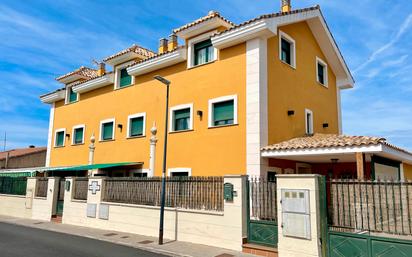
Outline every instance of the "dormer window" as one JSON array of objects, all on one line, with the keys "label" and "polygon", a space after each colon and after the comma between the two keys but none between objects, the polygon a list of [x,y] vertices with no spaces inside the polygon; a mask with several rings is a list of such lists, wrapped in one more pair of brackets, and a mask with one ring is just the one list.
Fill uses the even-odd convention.
[{"label": "dormer window", "polygon": [[194,65],[199,65],[207,63],[214,60],[214,49],[212,45],[212,43],[210,39],[194,44],[194,56],[195,60]]},{"label": "dormer window", "polygon": [[75,93],[72,88],[73,87],[68,87],[67,89],[66,104],[72,103],[78,101],[78,93]]},{"label": "dormer window", "polygon": [[124,68],[120,70],[120,82],[119,87],[122,87],[131,85],[131,81],[132,81],[131,77],[128,73],[126,69],[127,68]]},{"label": "dormer window", "polygon": [[130,86],[130,85],[134,84],[134,77],[130,75],[127,71],[128,66],[132,63],[134,62],[132,61],[125,63],[115,67],[115,89],[118,89]]}]

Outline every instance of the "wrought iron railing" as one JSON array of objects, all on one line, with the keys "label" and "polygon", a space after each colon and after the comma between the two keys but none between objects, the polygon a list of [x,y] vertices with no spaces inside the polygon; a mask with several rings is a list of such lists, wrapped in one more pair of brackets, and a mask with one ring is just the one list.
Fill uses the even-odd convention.
[{"label": "wrought iron railing", "polygon": [[88,188],[88,178],[83,178],[77,177],[79,178],[75,178],[75,180],[73,190],[74,190],[73,194],[73,198],[77,200],[87,200]]},{"label": "wrought iron railing", "polygon": [[48,178],[37,178],[36,184],[35,195],[37,197],[47,197],[48,182]]},{"label": "wrought iron railing", "polygon": [[[175,207],[179,208],[200,210],[223,211],[223,177],[166,177],[166,196],[165,205],[168,207]],[[105,183],[103,195],[103,200],[107,202],[113,202],[155,206],[160,206],[161,184],[161,177],[153,177],[151,178],[111,178],[105,179]]]},{"label": "wrought iron railing", "polygon": [[250,218],[256,220],[277,221],[277,187],[276,180],[269,180],[264,177],[253,177],[249,179],[249,186],[250,208]]},{"label": "wrought iron railing", "polygon": [[401,182],[399,181],[374,181],[352,180],[339,180],[330,180],[328,189],[329,193],[328,199],[329,205],[329,223],[332,230],[349,232],[352,231],[362,232],[385,233],[401,235],[412,235],[412,181]]}]

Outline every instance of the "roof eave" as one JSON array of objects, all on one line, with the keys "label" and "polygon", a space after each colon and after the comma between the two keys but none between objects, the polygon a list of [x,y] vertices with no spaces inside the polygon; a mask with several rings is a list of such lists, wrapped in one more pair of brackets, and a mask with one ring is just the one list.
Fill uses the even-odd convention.
[{"label": "roof eave", "polygon": [[114,83],[114,75],[115,74],[111,73],[88,81],[72,87],[73,91],[76,93],[83,93],[87,92],[106,86]]},{"label": "roof eave", "polygon": [[129,51],[131,52],[124,53],[119,55],[115,57],[109,58],[104,60],[105,63],[109,65],[114,66],[130,61],[136,59],[143,59],[147,58],[135,52]]},{"label": "roof eave", "polygon": [[42,103],[44,103],[51,104],[58,101],[66,99],[65,98],[65,94],[66,90],[64,89],[40,96],[40,99]]},{"label": "roof eave", "polygon": [[218,17],[214,17],[212,18],[207,20],[199,23],[197,24],[181,30],[178,30],[178,31],[174,33],[179,37],[183,39],[188,39],[203,33],[210,31],[219,27],[224,27],[229,28],[233,26],[232,24]]}]

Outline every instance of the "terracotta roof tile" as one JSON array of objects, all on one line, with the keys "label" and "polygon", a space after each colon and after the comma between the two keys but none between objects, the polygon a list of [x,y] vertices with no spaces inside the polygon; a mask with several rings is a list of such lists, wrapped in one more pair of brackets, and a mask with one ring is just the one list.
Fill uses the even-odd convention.
[{"label": "terracotta roof tile", "polygon": [[103,61],[105,62],[120,56],[125,54],[128,53],[133,52],[138,54],[146,58],[149,58],[155,55],[156,53],[150,50],[134,44],[134,45],[123,50],[104,59]]},{"label": "terracotta roof tile", "polygon": [[7,153],[9,153],[9,158],[17,157],[27,155],[44,151],[48,151],[46,147],[36,147],[34,148],[29,148],[13,149],[8,151],[0,152],[0,160],[4,159],[7,157]]},{"label": "terracotta roof tile", "polygon": [[214,11],[210,11],[207,15],[196,20],[192,22],[182,26],[178,28],[173,30],[173,33],[177,33],[184,30],[189,28],[206,21],[217,17],[233,26],[235,26],[235,24],[222,16],[221,16],[219,12]]},{"label": "terracotta roof tile", "polygon": [[388,143],[385,138],[380,137],[364,136],[350,136],[346,135],[326,134],[313,134],[315,135],[295,138],[282,142],[264,147],[261,149],[264,151],[277,151],[288,150],[311,149],[339,147],[367,146],[369,146],[382,144],[392,148],[406,153],[411,154],[411,153],[403,149]]},{"label": "terracotta roof tile", "polygon": [[134,66],[134,65],[146,62],[159,57],[173,52],[186,47],[185,45],[180,45],[182,46],[179,46],[171,50],[161,53],[156,54],[151,57],[142,60],[136,61],[127,66],[128,67]]},{"label": "terracotta roof tile", "polygon": [[89,78],[93,78],[97,76],[97,70],[82,66],[81,67],[73,71],[61,76],[60,76],[55,79],[59,81],[70,76],[74,75],[78,75],[83,76]]}]

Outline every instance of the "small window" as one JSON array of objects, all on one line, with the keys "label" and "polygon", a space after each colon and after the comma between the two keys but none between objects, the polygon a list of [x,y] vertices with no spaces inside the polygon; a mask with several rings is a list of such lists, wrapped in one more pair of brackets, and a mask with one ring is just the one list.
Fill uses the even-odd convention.
[{"label": "small window", "polygon": [[114,139],[114,121],[108,121],[106,122],[102,122],[101,125],[101,135],[100,139],[101,141],[112,140]]},{"label": "small window", "polygon": [[305,112],[305,126],[306,134],[309,135],[313,135],[314,131],[313,130],[313,112],[310,110],[306,109]]},{"label": "small window", "polygon": [[145,115],[143,112],[142,114],[138,114],[129,116],[128,125],[128,136],[129,138],[143,136],[146,134],[144,133],[145,127]]},{"label": "small window", "polygon": [[328,81],[327,70],[327,66],[325,62],[318,58],[316,58],[316,62],[317,78],[317,82],[327,87]]},{"label": "small window", "polygon": [[58,130],[57,132],[56,130],[55,139],[55,147],[63,147],[65,142],[65,130]]},{"label": "small window", "polygon": [[172,177],[189,177],[189,172],[171,172],[170,175]]},{"label": "small window", "polygon": [[73,87],[70,87],[66,90],[68,90],[67,99],[66,103],[67,102],[68,103],[72,103],[78,101],[78,93],[75,93],[72,88]]},{"label": "small window", "polygon": [[177,131],[188,130],[190,127],[190,108],[184,108],[186,109],[177,110],[173,111],[173,131]]},{"label": "small window", "polygon": [[119,88],[131,85],[132,81],[132,78],[128,73],[126,68],[123,68],[119,70],[120,74],[120,79]]},{"label": "small window", "polygon": [[199,65],[210,62],[214,60],[214,48],[210,39],[194,44],[194,66]]},{"label": "small window", "polygon": [[133,173],[133,177],[145,178],[149,175],[145,172],[142,172],[138,173]]},{"label": "small window", "polygon": [[79,144],[83,144],[84,142],[84,126],[75,127],[73,131],[73,143],[74,145]]},{"label": "small window", "polygon": [[234,100],[229,100],[227,101],[215,103],[213,105],[213,125],[216,126],[227,125],[234,124]]},{"label": "small window", "polygon": [[295,68],[296,67],[295,54],[295,41],[289,36],[285,33],[281,31],[279,33],[280,37],[279,48],[279,56],[281,61]]}]

